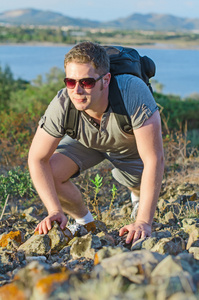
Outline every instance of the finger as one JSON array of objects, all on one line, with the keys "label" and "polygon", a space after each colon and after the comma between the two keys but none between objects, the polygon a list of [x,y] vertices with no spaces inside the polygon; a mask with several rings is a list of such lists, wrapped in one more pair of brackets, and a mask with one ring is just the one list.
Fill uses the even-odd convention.
[{"label": "finger", "polygon": [[60,226],[61,229],[63,230],[66,226],[67,222],[67,218],[64,218],[61,223]]},{"label": "finger", "polygon": [[138,240],[140,239],[142,232],[138,231],[136,231],[133,238],[133,242],[131,243],[134,243]]},{"label": "finger", "polygon": [[126,241],[127,244],[131,243],[132,240],[134,236],[135,232],[134,230],[132,231],[130,231],[127,236]]},{"label": "finger", "polygon": [[44,234],[47,234],[48,230],[47,229],[46,220],[44,220],[41,225],[43,226],[41,226],[42,228],[41,232]]},{"label": "finger", "polygon": [[46,227],[47,231],[51,230],[52,227],[51,222],[51,221],[48,217],[46,220]]},{"label": "finger", "polygon": [[128,229],[125,227],[124,227],[120,229],[119,232],[119,236],[123,236],[127,231],[128,233]]}]

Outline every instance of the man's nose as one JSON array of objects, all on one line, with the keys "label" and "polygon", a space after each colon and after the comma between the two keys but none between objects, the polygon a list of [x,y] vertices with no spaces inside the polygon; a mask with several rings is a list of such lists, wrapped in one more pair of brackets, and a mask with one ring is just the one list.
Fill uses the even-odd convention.
[{"label": "man's nose", "polygon": [[74,86],[74,91],[77,93],[82,93],[83,91],[83,89],[80,85],[78,81],[77,80],[75,87]]}]

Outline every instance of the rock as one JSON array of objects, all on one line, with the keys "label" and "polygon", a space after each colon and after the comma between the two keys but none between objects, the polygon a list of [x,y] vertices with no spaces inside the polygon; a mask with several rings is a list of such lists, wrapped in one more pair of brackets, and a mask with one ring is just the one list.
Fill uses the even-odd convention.
[{"label": "rock", "polygon": [[166,230],[162,230],[158,231],[152,232],[152,235],[151,236],[159,239],[171,237],[171,235],[170,231]]},{"label": "rock", "polygon": [[170,237],[172,238],[164,238],[160,239],[157,243],[151,250],[152,251],[157,252],[161,254],[168,254],[175,255],[181,252],[185,249],[185,244],[183,240],[179,237],[174,238]]},{"label": "rock", "polygon": [[178,220],[175,214],[171,211],[170,211],[166,213],[164,217],[166,223],[172,226],[177,224]]},{"label": "rock", "polygon": [[33,236],[24,243],[18,248],[18,251],[24,251],[25,255],[30,256],[40,256],[49,254],[51,250],[51,241],[48,235],[46,234],[34,234]]},{"label": "rock", "polygon": [[148,237],[150,238],[146,238],[143,242],[142,245],[142,249],[151,250],[156,244],[158,240],[156,237]]},{"label": "rock", "polygon": [[60,226],[55,222],[54,223],[52,228],[48,233],[48,237],[50,238],[51,244],[50,242],[51,248],[51,253],[55,253],[60,250],[65,246],[68,244],[69,240],[70,240],[73,238],[70,232],[68,230],[67,232],[67,227],[65,230],[61,230]]},{"label": "rock", "polygon": [[38,220],[37,215],[38,217],[38,209],[34,206],[32,206],[27,209],[23,210],[23,212],[22,216],[27,219],[25,220],[28,222],[37,222]]},{"label": "rock", "polygon": [[7,248],[4,248],[0,249],[0,274],[4,274],[9,271],[11,271],[18,267],[20,265],[21,265],[25,258],[24,253],[22,252],[14,252],[10,250],[5,249]]},{"label": "rock", "polygon": [[152,272],[151,274],[151,278],[158,276],[167,276],[175,274],[183,271],[183,269],[179,260],[177,260],[170,255],[168,255],[162,260],[161,261],[155,268]]},{"label": "rock", "polygon": [[104,246],[108,247],[109,246],[113,246],[115,245],[115,241],[114,241],[113,237],[105,232],[101,232],[97,234],[95,234],[99,237],[101,244],[102,248]]},{"label": "rock", "polygon": [[76,238],[76,239],[72,245],[70,251],[71,256],[72,254],[73,259],[76,259],[82,257],[91,258],[89,259],[94,259],[95,251],[95,249],[99,249],[101,246],[101,242],[99,237],[95,236],[90,233],[88,233],[88,234],[82,237]]},{"label": "rock", "polygon": [[179,292],[175,293],[167,299],[170,300],[197,300],[197,299],[194,295],[189,293],[187,294],[186,294],[182,292]]},{"label": "rock", "polygon": [[183,228],[186,233],[190,233],[190,232],[198,227],[199,227],[199,219],[195,218],[186,218],[182,220],[182,224]]},{"label": "rock", "polygon": [[169,255],[162,260],[151,273],[151,282],[155,284],[160,286],[162,288],[162,292],[164,295],[165,299],[175,293],[179,292],[194,293],[194,286],[192,277],[188,272],[184,271],[180,262],[180,261]]},{"label": "rock", "polygon": [[133,243],[131,247],[131,251],[139,250],[143,248],[142,247],[145,240],[146,241],[147,238],[143,238],[141,239],[140,239]]},{"label": "rock", "polygon": [[65,269],[63,268],[61,272],[57,272],[52,274],[48,274],[37,281],[33,289],[32,295],[32,299],[36,300],[48,300],[55,290],[59,289],[59,287],[63,287],[64,284],[68,287],[69,272]]},{"label": "rock", "polygon": [[194,230],[190,232],[189,237],[187,244],[187,245],[186,249],[188,250],[192,245],[192,244],[198,240],[199,240],[199,228],[199,224],[196,225],[198,225],[196,228],[195,225],[191,225],[194,226],[193,229],[195,226],[195,229]]},{"label": "rock", "polygon": [[148,277],[151,272],[155,267],[163,258],[163,256],[157,253],[152,253],[151,251],[145,250],[140,250],[138,251],[128,252],[115,255],[109,258],[104,259],[101,261],[101,265],[105,271],[113,276],[116,276],[121,275],[127,278],[131,281],[136,283],[140,283],[143,282],[146,276]]},{"label": "rock", "polygon": [[5,248],[12,250],[10,249],[15,249],[19,247],[22,243],[22,235],[20,231],[19,230],[17,231],[10,231],[10,232],[6,234],[2,234],[0,238],[0,247],[7,247]]},{"label": "rock", "polygon": [[95,253],[94,264],[96,265],[100,263],[101,263],[102,260],[106,258],[111,257],[115,255],[120,254],[127,251],[125,248],[125,250],[121,250],[123,249],[119,247],[105,247],[99,250],[99,251]]},{"label": "rock", "polygon": [[189,249],[189,253],[193,254],[194,258],[198,260],[199,260],[199,247],[195,247],[191,246]]}]

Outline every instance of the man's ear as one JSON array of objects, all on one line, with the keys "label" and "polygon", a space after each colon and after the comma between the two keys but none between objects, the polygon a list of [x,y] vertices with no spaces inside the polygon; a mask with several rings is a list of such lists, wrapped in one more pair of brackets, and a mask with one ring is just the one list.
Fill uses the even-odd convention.
[{"label": "man's ear", "polygon": [[103,82],[104,88],[107,88],[110,82],[111,78],[111,73],[107,73],[103,78]]}]

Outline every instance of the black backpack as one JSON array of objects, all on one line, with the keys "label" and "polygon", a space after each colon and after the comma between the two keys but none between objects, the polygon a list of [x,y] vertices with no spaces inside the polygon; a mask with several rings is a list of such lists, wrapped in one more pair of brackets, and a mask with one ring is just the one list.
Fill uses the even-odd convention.
[{"label": "black backpack", "polygon": [[[140,56],[136,49],[118,46],[104,46],[110,58],[110,65],[111,81],[109,87],[109,99],[110,105],[115,115],[118,124],[123,131],[127,133],[133,134],[130,117],[127,112],[125,107],[123,101],[117,82],[114,76],[122,74],[131,74],[136,76],[142,79],[147,85],[152,93],[153,93],[150,83],[149,84],[149,79],[155,75],[155,64],[149,57],[145,56]],[[79,118],[80,111],[77,110],[70,100],[66,111],[64,129],[65,127],[65,133],[75,140],[78,128]]]}]

